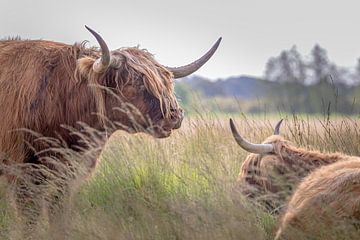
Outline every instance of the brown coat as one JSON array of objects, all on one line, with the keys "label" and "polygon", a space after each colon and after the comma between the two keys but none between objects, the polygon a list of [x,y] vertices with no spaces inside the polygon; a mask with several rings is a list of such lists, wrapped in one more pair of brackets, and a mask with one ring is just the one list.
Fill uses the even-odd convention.
[{"label": "brown coat", "polygon": [[290,142],[286,140],[280,135],[273,135],[266,139],[263,143],[268,144],[272,144],[274,148],[274,152],[265,154],[256,154],[252,153],[247,156],[242,165],[238,179],[241,187],[244,188],[243,192],[247,195],[258,199],[265,204],[268,210],[278,212],[278,209],[284,206],[287,199],[301,179],[306,176],[315,169],[321,166],[330,164],[340,160],[344,160],[348,157],[338,153],[323,153],[316,151],[310,151],[296,147]]},{"label": "brown coat", "polygon": [[300,234],[307,239],[310,237],[318,239],[339,239],[339,235],[347,239],[354,233],[358,235],[353,239],[358,239],[359,233],[355,230],[360,224],[360,157],[344,157],[346,161],[338,162],[322,167],[315,171],[303,180],[291,198],[286,211],[281,220],[279,229],[277,233],[276,239],[299,239]]},{"label": "brown coat", "polygon": [[[116,127],[109,130],[123,129],[132,132],[143,131],[154,125],[152,134],[162,137],[159,127],[170,131],[173,125],[168,126],[165,120],[180,117],[171,115],[173,113],[182,112],[177,103],[173,90],[173,82],[171,73],[155,61],[149,52],[135,48],[120,49],[115,52],[123,60],[123,64],[117,69],[110,68],[105,73],[97,73],[93,71],[92,66],[95,60],[101,55],[98,49],[92,48],[87,48],[82,44],[69,45],[61,43],[39,40],[5,40],[0,42],[0,111],[3,116],[0,120],[0,151],[4,156],[2,160],[5,164],[16,163],[36,163],[40,161],[36,153],[48,147],[34,141],[34,135],[22,130],[28,129],[44,136],[62,139],[68,147],[75,148],[81,146],[78,137],[70,133],[66,126],[81,130],[80,122],[100,131],[105,130],[103,117],[109,122],[117,122]],[[176,110],[171,113],[170,109]],[[136,108],[127,107],[130,105]]]},{"label": "brown coat", "polygon": [[[84,43],[71,45],[43,40],[21,40],[20,38],[0,40],[0,111],[2,115],[0,119],[0,175],[4,175],[16,186],[14,191],[19,212],[26,222],[21,225],[32,227],[41,211],[42,203],[46,197],[51,218],[58,225],[57,214],[66,208],[55,206],[65,202],[60,200],[68,195],[69,185],[75,185],[73,180],[88,174],[96,166],[97,158],[108,136],[115,130],[124,130],[131,133],[142,132],[161,138],[170,136],[172,130],[180,128],[184,114],[177,101],[174,92],[174,78],[184,77],[194,72],[209,60],[219,46],[221,38],[215,43],[211,49],[200,58],[192,63],[176,68],[166,67],[158,63],[148,51],[137,48],[123,48],[110,51],[102,37],[93,30],[86,27],[96,39],[100,48],[87,48]],[[85,173],[80,173],[81,168],[78,163],[85,165]]]}]

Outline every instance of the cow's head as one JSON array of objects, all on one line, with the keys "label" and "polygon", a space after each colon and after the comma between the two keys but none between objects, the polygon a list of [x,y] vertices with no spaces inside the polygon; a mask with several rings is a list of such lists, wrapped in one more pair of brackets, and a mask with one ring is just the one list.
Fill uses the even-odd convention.
[{"label": "cow's head", "polygon": [[238,132],[232,119],[230,119],[230,126],[233,136],[240,147],[250,153],[242,163],[238,179],[242,192],[249,197],[257,199],[261,203],[269,210],[277,212],[279,207],[283,204],[288,194],[288,190],[298,178],[298,177],[293,174],[288,174],[293,172],[288,167],[292,165],[287,156],[287,151],[282,151],[289,148],[292,144],[279,135],[282,120],[279,121],[276,126],[273,134],[260,144],[254,144],[244,139]]},{"label": "cow's head", "polygon": [[327,165],[346,158],[344,155],[336,153],[330,154],[300,148],[296,146],[291,142],[279,135],[279,130],[282,120],[279,121],[275,128],[273,136],[268,137],[262,144],[255,144],[246,140],[240,135],[236,129],[234,122],[230,118],[230,127],[233,135],[237,143],[245,150],[251,153],[247,157],[242,164],[238,180],[241,184],[244,193],[252,197],[260,197],[259,200],[264,203],[269,210],[277,212],[283,206],[289,195],[297,184],[302,179],[315,169],[321,166]]},{"label": "cow's head", "polygon": [[100,85],[104,87],[105,96],[103,99],[103,109],[99,111],[104,114],[109,120],[121,128],[130,132],[146,132],[156,137],[168,137],[173,129],[178,129],[181,125],[184,115],[183,109],[179,106],[174,93],[174,79],[184,77],[196,71],[209,60],[216,50],[220,43],[221,37],[204,56],[190,64],[176,68],[166,67],[155,60],[152,54],[144,50],[137,48],[121,48],[116,50],[110,51],[101,36],[90,28],[86,27],[95,37],[100,45],[101,53],[99,51],[97,58],[87,56],[78,60],[78,67],[82,75],[87,75],[87,78],[94,79],[94,82],[100,81]]}]

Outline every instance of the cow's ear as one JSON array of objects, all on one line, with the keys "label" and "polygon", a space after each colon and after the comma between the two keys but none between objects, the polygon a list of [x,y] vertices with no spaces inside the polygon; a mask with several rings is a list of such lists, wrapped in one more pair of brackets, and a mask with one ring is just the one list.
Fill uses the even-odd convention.
[{"label": "cow's ear", "polygon": [[94,72],[92,67],[95,61],[95,59],[88,57],[84,57],[77,60],[77,70],[83,77],[87,77]]}]

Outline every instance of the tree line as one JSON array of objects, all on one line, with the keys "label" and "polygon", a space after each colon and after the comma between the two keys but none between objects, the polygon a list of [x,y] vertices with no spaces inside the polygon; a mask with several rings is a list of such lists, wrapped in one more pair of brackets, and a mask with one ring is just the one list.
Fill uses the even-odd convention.
[{"label": "tree line", "polygon": [[210,111],[233,112],[280,112],[320,114],[328,114],[332,113],[360,115],[360,57],[354,67],[348,68],[338,66],[328,58],[327,51],[317,43],[312,49],[308,56],[304,56],[300,54],[295,46],[287,50],[281,51],[279,55],[269,59],[265,67],[264,76],[260,78],[245,76],[234,77],[213,81],[193,75],[192,79],[186,79],[176,84],[176,90],[177,96],[182,100],[182,104],[190,113],[192,106],[202,103],[202,109],[209,109]]},{"label": "tree line", "polygon": [[300,54],[295,46],[288,50],[283,50],[278,56],[270,58],[266,64],[264,77],[266,80],[284,83],[296,83],[306,85],[316,84],[322,82],[330,82],[334,84],[359,85],[360,83],[360,57],[357,61],[356,66],[352,69],[338,66],[329,60],[327,53],[328,52],[317,43],[311,50],[310,55],[305,57]]},{"label": "tree line", "polygon": [[304,57],[300,54],[295,46],[287,50],[283,50],[278,56],[270,58],[265,66],[264,79],[270,81],[279,83],[283,86],[277,90],[269,93],[269,99],[273,100],[276,106],[287,111],[297,112],[314,113],[334,112],[345,114],[358,114],[360,109],[360,57],[356,62],[355,67],[349,68],[338,66],[328,58],[327,51],[317,43],[312,49],[309,55]]}]

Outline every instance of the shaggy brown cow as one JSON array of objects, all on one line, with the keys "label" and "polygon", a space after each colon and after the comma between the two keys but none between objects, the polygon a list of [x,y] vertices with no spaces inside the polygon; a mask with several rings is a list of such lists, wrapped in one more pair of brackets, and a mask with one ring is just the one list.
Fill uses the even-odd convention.
[{"label": "shaggy brown cow", "polygon": [[[137,48],[122,48],[110,52],[103,38],[90,28],[86,27],[99,43],[101,49],[93,48],[88,48],[83,44],[68,45],[63,43],[41,40],[31,40],[9,39],[0,41],[0,111],[2,115],[0,122],[0,151],[2,155],[2,174],[9,176],[8,167],[17,164],[27,164],[33,169],[41,165],[53,170],[56,164],[48,159],[66,163],[66,159],[48,149],[47,139],[60,142],[76,152],[86,151],[87,146],[78,134],[73,134],[74,129],[78,132],[83,132],[85,126],[108,134],[115,130],[121,129],[130,132],[145,132],[160,138],[169,136],[172,130],[180,127],[183,117],[183,111],[178,104],[173,89],[173,79],[186,76],[194,72],[209,60],[219,46],[221,37],[206,54],[196,61],[183,67],[174,68],[166,67],[158,63],[148,51]],[[15,177],[14,181],[18,186],[18,203],[24,204],[30,198],[26,197],[25,182]],[[90,165],[95,168],[96,162],[95,156]],[[41,136],[42,141],[37,140]]]},{"label": "shaggy brown cow", "polygon": [[342,156],[348,161],[342,161],[325,166],[315,171],[303,180],[293,195],[288,205],[287,210],[281,221],[280,227],[277,233],[276,239],[322,239],[326,240],[335,239],[359,239],[360,213],[360,157]]},{"label": "shaggy brown cow", "polygon": [[315,151],[309,151],[304,149],[298,148],[278,134],[282,119],[275,127],[274,135],[270,136],[261,144],[253,144],[242,138],[236,129],[234,122],[230,118],[230,127],[233,135],[237,143],[245,150],[251,152],[242,164],[238,180],[242,192],[246,195],[252,198],[256,198],[260,203],[264,204],[267,209],[276,213],[284,206],[286,200],[292,192],[294,187],[298,184],[300,180],[313,170],[320,166],[329,164],[344,159],[344,155],[337,153],[322,153]]}]

